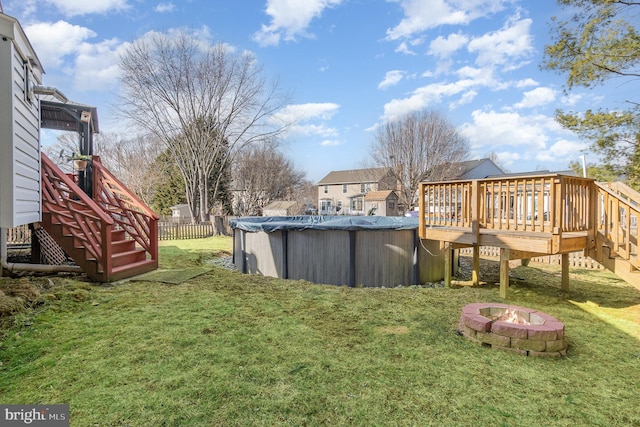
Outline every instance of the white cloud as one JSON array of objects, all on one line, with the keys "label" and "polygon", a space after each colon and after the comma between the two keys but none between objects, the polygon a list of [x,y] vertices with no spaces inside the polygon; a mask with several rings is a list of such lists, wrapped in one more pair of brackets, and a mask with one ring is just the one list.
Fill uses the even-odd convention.
[{"label": "white cloud", "polygon": [[572,160],[577,160],[581,151],[588,148],[589,144],[585,142],[576,141],[572,141],[561,139],[550,146],[547,150],[541,151],[536,155],[536,159],[540,161],[546,161],[550,162],[557,161],[559,158],[566,159],[567,163]]},{"label": "white cloud", "polygon": [[378,89],[385,89],[389,87],[393,86],[399,83],[403,79],[405,72],[398,70],[393,70],[387,72],[384,79],[378,85]]},{"label": "white cloud", "polygon": [[329,120],[337,111],[340,108],[340,104],[330,103],[308,103],[304,104],[293,104],[285,107],[275,115],[277,119],[285,123],[294,123],[316,119]]},{"label": "white cloud", "polygon": [[548,131],[561,129],[552,117],[540,115],[523,116],[516,112],[501,113],[493,111],[474,110],[472,114],[473,123],[466,123],[460,129],[463,135],[467,137],[474,148],[483,147],[483,151],[494,151],[494,148],[509,146],[524,148],[534,151],[543,150],[549,137]]},{"label": "white cloud", "polygon": [[338,140],[323,140],[320,144],[320,145],[325,147],[334,146],[340,145],[341,142]]},{"label": "white cloud", "polygon": [[566,105],[567,106],[573,106],[583,99],[583,95],[579,94],[569,94],[567,95],[562,97],[561,100],[562,104]]},{"label": "white cloud", "polygon": [[159,3],[154,9],[155,12],[162,13],[173,12],[175,9],[175,5],[172,3]]},{"label": "white cloud", "polygon": [[321,16],[324,9],[336,6],[340,4],[343,0],[307,0],[303,1],[277,0],[267,0],[267,4],[265,12],[271,17],[271,21],[269,25],[263,25],[259,31],[254,34],[253,39],[262,46],[276,45],[282,40],[289,41],[293,41],[298,37],[312,37],[307,31],[307,29],[313,19]]},{"label": "white cloud", "polygon": [[430,48],[429,53],[440,58],[448,58],[455,52],[467,44],[469,40],[468,36],[458,33],[451,34],[446,38],[439,36],[430,43]]},{"label": "white cloud", "polygon": [[470,53],[477,53],[476,64],[483,66],[507,65],[511,69],[517,68],[520,64],[512,62],[521,60],[527,57],[533,53],[532,37],[530,32],[532,21],[531,19],[523,19],[521,20],[513,20],[509,22],[500,30],[488,33],[480,37],[474,38],[469,42],[468,49]]},{"label": "white cloud", "polygon": [[527,92],[524,92],[522,101],[513,105],[516,109],[526,108],[531,108],[548,104],[554,101],[557,95],[557,91],[550,88],[544,87],[539,87]]},{"label": "white cloud", "polygon": [[443,97],[456,95],[465,91],[475,84],[473,80],[459,80],[454,83],[437,83],[421,87],[415,90],[409,97],[402,99],[395,99],[385,104],[384,108],[383,121],[393,121],[413,111],[420,110],[434,104],[441,102]]},{"label": "white cloud", "polygon": [[58,67],[63,64],[65,56],[70,55],[74,55],[79,51],[80,47],[85,40],[95,37],[96,33],[85,27],[74,25],[64,21],[58,21],[54,23],[42,22],[27,26],[24,29],[35,49],[38,53],[38,57],[42,62],[45,70],[49,67]]},{"label": "white cloud", "polygon": [[[574,135],[563,128],[551,117],[542,114],[524,116],[516,112],[502,112],[475,110],[472,114],[472,123],[466,123],[459,127],[460,133],[470,140],[472,151],[478,155],[492,151],[500,153],[499,158],[507,167],[518,166],[522,170],[532,170],[531,161],[545,161],[551,163],[567,164],[581,149],[585,148],[585,144],[567,139]],[[550,141],[556,141],[550,146]]]},{"label": "white cloud", "polygon": [[459,100],[450,103],[449,105],[449,109],[452,110],[456,109],[460,106],[465,105],[470,103],[474,100],[478,93],[478,92],[474,90],[470,90],[466,92],[458,99]]},{"label": "white cloud", "polygon": [[126,45],[121,44],[117,39],[112,39],[96,44],[83,43],[80,47],[75,61],[74,84],[75,88],[79,90],[106,89],[116,87],[120,74],[120,69],[117,64],[117,58],[119,53]]},{"label": "white cloud", "polygon": [[127,0],[93,0],[89,1],[85,0],[45,0],[45,2],[54,6],[67,16],[71,17],[72,16],[92,14],[102,14],[114,11],[118,11],[126,9],[130,7]]},{"label": "white cloud", "polygon": [[515,83],[516,88],[522,88],[534,86],[538,86],[540,84],[534,80],[530,78],[525,78],[527,79],[520,80]]},{"label": "white cloud", "polygon": [[409,55],[416,55],[416,53],[412,50],[409,47],[408,43],[404,42],[401,42],[395,50],[395,52],[404,54]]},{"label": "white cloud", "polygon": [[315,125],[317,124],[296,124],[286,129],[287,135],[291,135],[320,136],[324,138],[336,138],[339,134],[336,128],[327,126],[323,124]]},{"label": "white cloud", "polygon": [[456,25],[467,24],[480,17],[489,15],[503,9],[508,0],[432,0],[428,1],[422,0],[387,0],[388,2],[399,3],[404,12],[404,19],[395,27],[387,30],[387,39],[394,40],[411,37],[418,33],[443,25]]},{"label": "white cloud", "polygon": [[314,135],[320,136],[326,139],[335,139],[339,134],[337,130],[324,124],[323,122],[330,120],[340,107],[339,104],[331,103],[307,103],[305,104],[296,104],[288,105],[275,115],[274,120],[283,123],[291,124],[287,129],[287,135],[303,135],[307,136]]}]

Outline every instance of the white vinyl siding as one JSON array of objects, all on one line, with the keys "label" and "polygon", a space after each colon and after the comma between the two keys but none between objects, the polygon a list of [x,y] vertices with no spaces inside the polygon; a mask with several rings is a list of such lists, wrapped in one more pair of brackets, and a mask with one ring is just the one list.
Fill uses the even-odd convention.
[{"label": "white vinyl siding", "polygon": [[[0,114],[0,227],[8,228],[30,223],[41,221],[41,187],[40,170],[39,109],[37,100],[28,101],[26,91],[28,77],[25,72],[25,62],[28,58],[23,57],[23,51],[30,46],[16,22],[5,16],[0,15],[0,31],[4,37],[0,41],[0,102],[2,106]],[[40,75],[37,69],[32,77],[36,84],[40,84]]]}]

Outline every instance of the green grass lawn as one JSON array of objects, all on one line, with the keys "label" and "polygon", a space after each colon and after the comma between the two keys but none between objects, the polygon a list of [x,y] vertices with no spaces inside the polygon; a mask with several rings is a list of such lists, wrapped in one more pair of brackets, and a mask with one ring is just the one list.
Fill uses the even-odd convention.
[{"label": "green grass lawn", "polygon": [[[514,269],[509,302],[547,312],[565,322],[569,356],[556,359],[526,357],[480,347],[455,334],[461,307],[469,303],[500,301],[498,285],[436,289],[409,287],[399,289],[347,288],[252,276],[218,268],[178,285],[132,281],[105,287],[68,278],[50,277],[55,287],[44,290],[47,278],[2,279],[0,289],[27,283],[40,286],[42,304],[14,316],[12,327],[0,344],[0,403],[68,403],[71,408],[71,426],[298,426],[327,425],[390,426],[640,426],[640,292],[606,272],[571,269],[571,293],[561,293],[559,268],[534,264]],[[212,239],[161,242],[161,268],[200,266],[213,256],[230,251],[230,239]]]}]

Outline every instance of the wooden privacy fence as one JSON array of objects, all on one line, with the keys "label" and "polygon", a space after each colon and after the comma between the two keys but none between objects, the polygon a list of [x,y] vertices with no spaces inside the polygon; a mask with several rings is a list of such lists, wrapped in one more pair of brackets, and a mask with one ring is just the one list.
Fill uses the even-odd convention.
[{"label": "wooden privacy fence", "polygon": [[[158,234],[159,240],[192,239],[209,237],[215,235],[231,235],[232,233],[229,223],[230,219],[236,217],[216,216],[212,223],[192,224],[182,224],[170,222],[158,222]],[[21,244],[30,243],[31,239],[31,232],[27,224],[13,228],[7,229],[7,244]]]},{"label": "wooden privacy fence", "polygon": [[[590,269],[603,269],[602,265],[596,261],[580,252],[568,253],[569,257],[569,265],[575,267]],[[561,265],[561,255],[546,255],[537,257],[531,258],[532,262],[554,265],[553,264]],[[479,248],[480,256],[499,258],[500,256],[500,248],[487,246],[483,246]],[[472,256],[473,248],[462,248],[458,251],[461,256]]]},{"label": "wooden privacy fence", "polygon": [[193,239],[209,237],[214,235],[213,225],[211,223],[191,224],[185,224],[159,223],[159,231],[158,235],[160,240],[172,240]]},{"label": "wooden privacy fence", "polygon": [[223,216],[215,216],[211,222],[196,224],[191,224],[168,222],[160,222],[158,226],[159,230],[159,240],[168,240],[191,239],[203,238],[218,235],[231,235],[232,231],[230,227],[230,219],[237,217]]}]

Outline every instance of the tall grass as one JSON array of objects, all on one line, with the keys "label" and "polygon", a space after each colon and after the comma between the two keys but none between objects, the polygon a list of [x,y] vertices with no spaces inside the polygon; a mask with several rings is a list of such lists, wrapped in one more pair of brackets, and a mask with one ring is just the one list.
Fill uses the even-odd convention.
[{"label": "tall grass", "polygon": [[[244,275],[219,268],[180,285],[130,281],[116,286],[90,286],[82,296],[52,304],[0,345],[0,403],[69,403],[72,426],[263,426],[284,425],[513,426],[526,425],[565,426],[639,426],[640,331],[638,315],[640,292],[604,272],[572,270],[570,295],[561,293],[559,271],[534,267],[514,269],[510,302],[544,311],[564,321],[570,347],[567,358],[551,359],[525,357],[477,346],[455,334],[461,306],[473,302],[500,301],[497,286],[428,289],[412,287],[397,289],[354,289]],[[168,267],[201,262],[206,255],[218,252],[209,240],[202,248],[184,246],[192,243],[174,241],[162,246],[161,263]]]}]

